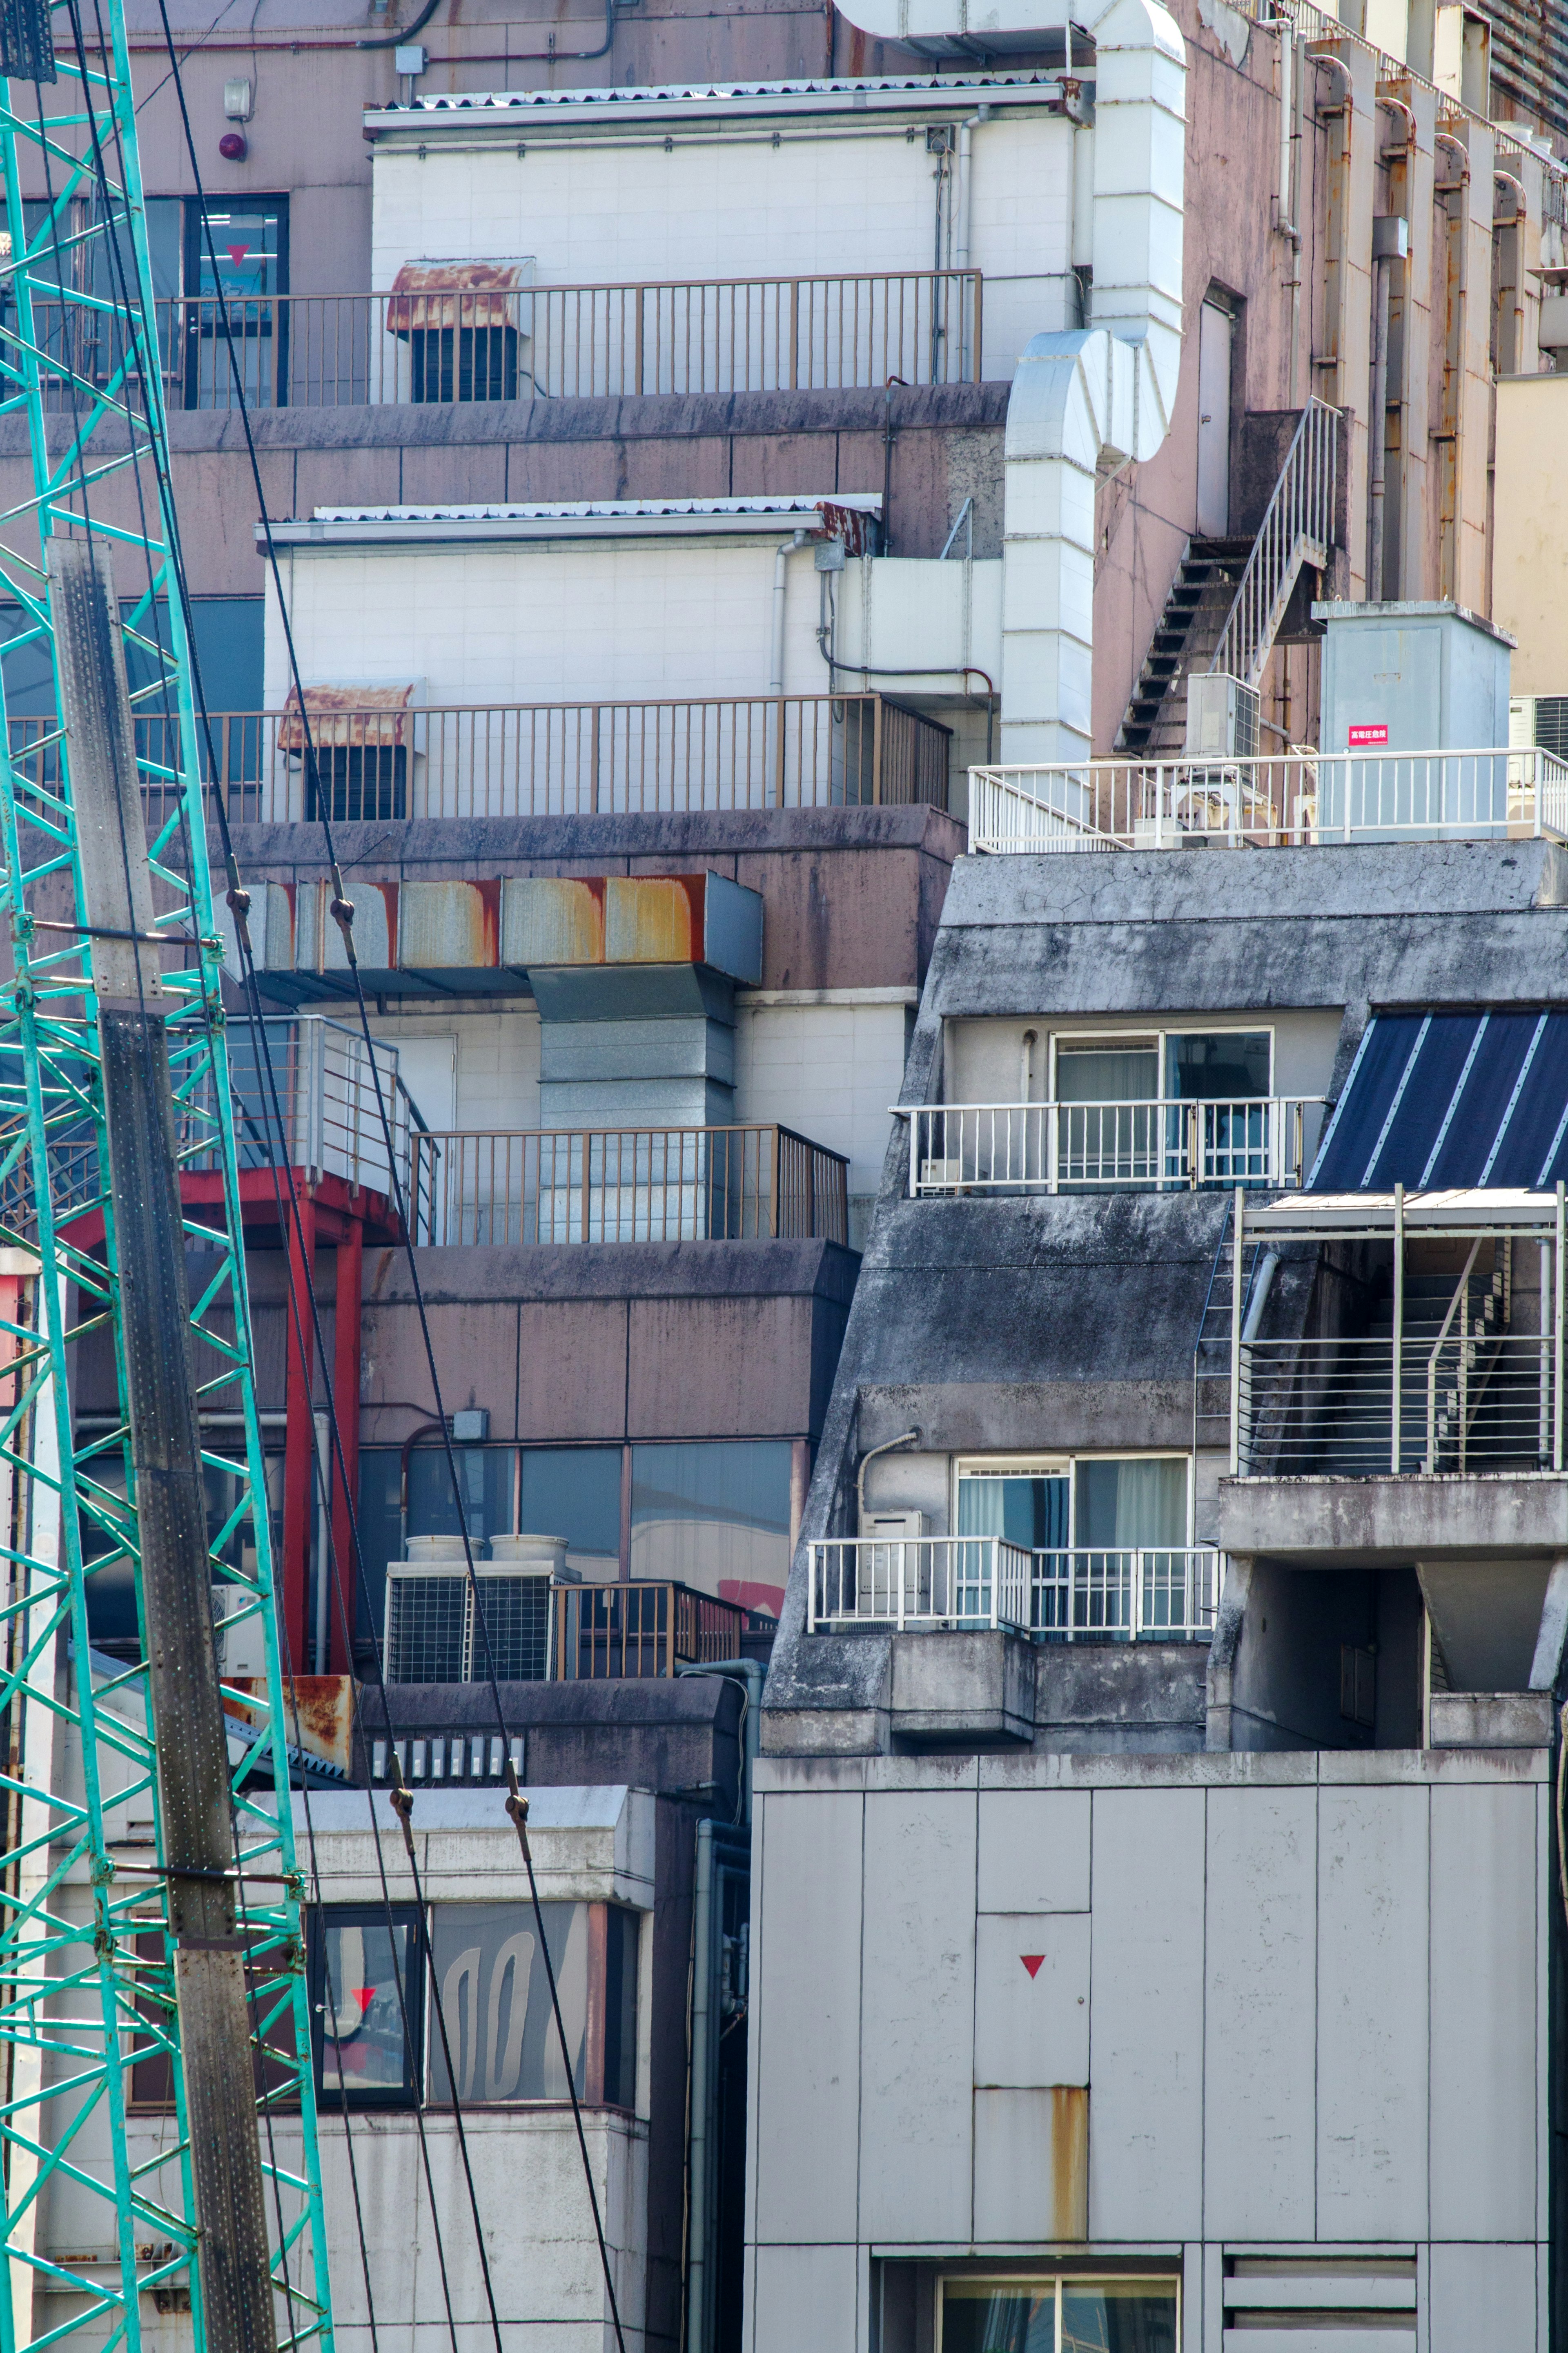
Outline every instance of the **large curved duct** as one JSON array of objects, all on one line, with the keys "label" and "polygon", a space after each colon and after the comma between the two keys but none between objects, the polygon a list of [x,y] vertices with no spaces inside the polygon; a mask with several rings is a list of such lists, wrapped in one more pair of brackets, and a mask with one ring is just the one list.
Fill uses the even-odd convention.
[{"label": "large curved duct", "polygon": [[[1090,324],[1082,331],[1035,335],[1019,358],[1009,407],[1005,443],[1002,711],[1002,754],[1010,762],[1078,760],[1090,751],[1094,510],[1096,480],[1128,459],[1147,459],[1163,442],[1173,405],[1182,347],[1185,54],[1178,25],[1159,0],[1095,0],[1076,19],[1096,40],[1094,121],[1093,148]],[[1037,0],[850,0],[840,10],[865,31],[892,40],[1045,30]]]}]

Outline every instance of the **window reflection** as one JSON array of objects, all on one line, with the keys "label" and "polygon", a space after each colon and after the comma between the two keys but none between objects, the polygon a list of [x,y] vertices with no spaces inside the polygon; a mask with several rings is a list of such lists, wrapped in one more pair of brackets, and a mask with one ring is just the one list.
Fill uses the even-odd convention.
[{"label": "window reflection", "polygon": [[356,2104],[411,2102],[416,2083],[421,2017],[421,1973],[416,1920],[406,1906],[394,1910],[389,1926],[385,1911],[336,1909],[312,1923],[313,1997],[318,2034],[318,2088],[329,2104],[348,2095]]}]

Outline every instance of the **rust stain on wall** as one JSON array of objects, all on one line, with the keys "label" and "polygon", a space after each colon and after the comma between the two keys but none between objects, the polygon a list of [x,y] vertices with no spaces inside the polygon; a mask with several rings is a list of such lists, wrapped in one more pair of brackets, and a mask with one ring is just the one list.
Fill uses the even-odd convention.
[{"label": "rust stain on wall", "polygon": [[1049,2235],[1053,2242],[1084,2241],[1088,2236],[1088,2156],[1089,2094],[1087,2087],[1056,2086],[1047,2094],[1052,2104],[1050,2126],[1052,2156]]},{"label": "rust stain on wall", "polygon": [[611,878],[605,885],[605,962],[615,964],[700,962],[702,958],[704,936],[705,875]]},{"label": "rust stain on wall", "polygon": [[535,875],[510,879],[504,883],[500,927],[501,960],[510,966],[597,965],[605,960],[605,883],[598,878],[574,879]]},{"label": "rust stain on wall", "polygon": [[423,881],[405,883],[400,896],[398,966],[404,969],[453,969],[494,967],[498,958],[500,922],[500,885],[458,881]]},{"label": "rust stain on wall", "polygon": [[[295,1676],[283,1704],[288,1744],[348,1770],[350,1767],[354,1688],[353,1679],[345,1675]],[[227,1687],[235,1693],[251,1693],[264,1704],[255,1708],[232,1699],[226,1703],[229,1712],[242,1720],[259,1722],[265,1717],[265,1680],[237,1678]]]}]

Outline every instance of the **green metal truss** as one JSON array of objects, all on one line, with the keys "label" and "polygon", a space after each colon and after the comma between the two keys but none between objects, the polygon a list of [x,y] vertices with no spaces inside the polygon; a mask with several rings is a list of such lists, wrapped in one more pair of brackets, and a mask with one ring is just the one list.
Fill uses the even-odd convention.
[{"label": "green metal truss", "polygon": [[[137,2348],[153,2316],[190,2305],[197,2348],[203,2332],[153,1741],[143,1663],[92,1654],[88,1606],[98,1580],[140,1585],[136,1499],[124,1419],[126,1388],[90,968],[66,744],[37,691],[54,652],[42,548],[52,533],[89,531],[115,550],[160,927],[175,942],[168,1032],[182,1163],[208,1172],[198,1223],[188,1208],[184,1230],[205,1272],[193,1285],[191,1321],[202,1412],[232,1416],[235,1452],[204,1456],[223,1502],[208,1522],[215,1574],[243,1595],[228,1624],[261,1620],[266,1693],[225,1694],[255,1738],[231,1740],[241,1928],[249,1937],[258,2127],[268,2185],[279,2344],[331,2343],[299,1873],[289,1813],[287,1731],[220,987],[223,962],[208,871],[190,668],[177,584],[159,354],[124,24],[117,0],[89,13],[85,56],[76,0],[52,11],[58,79],[0,82],[0,154],[12,250],[0,258],[0,413],[26,419],[33,496],[0,520],[0,589],[21,620],[0,648],[0,882],[13,975],[0,983],[0,1247],[24,1278],[0,1329],[0,2125],[8,2289],[0,2290],[0,2353],[51,2345]],[[74,1428],[69,1388],[94,1355],[120,1408],[84,1434]],[[127,2114],[149,2091],[163,2116]]]}]

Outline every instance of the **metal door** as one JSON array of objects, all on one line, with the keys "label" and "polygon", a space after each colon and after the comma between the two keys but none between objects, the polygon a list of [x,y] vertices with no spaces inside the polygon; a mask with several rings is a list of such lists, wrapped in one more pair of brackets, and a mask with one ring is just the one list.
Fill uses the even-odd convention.
[{"label": "metal door", "polygon": [[1229,520],[1230,412],[1233,320],[1229,311],[1206,300],[1200,309],[1196,524],[1200,537],[1220,537],[1227,534]]}]

